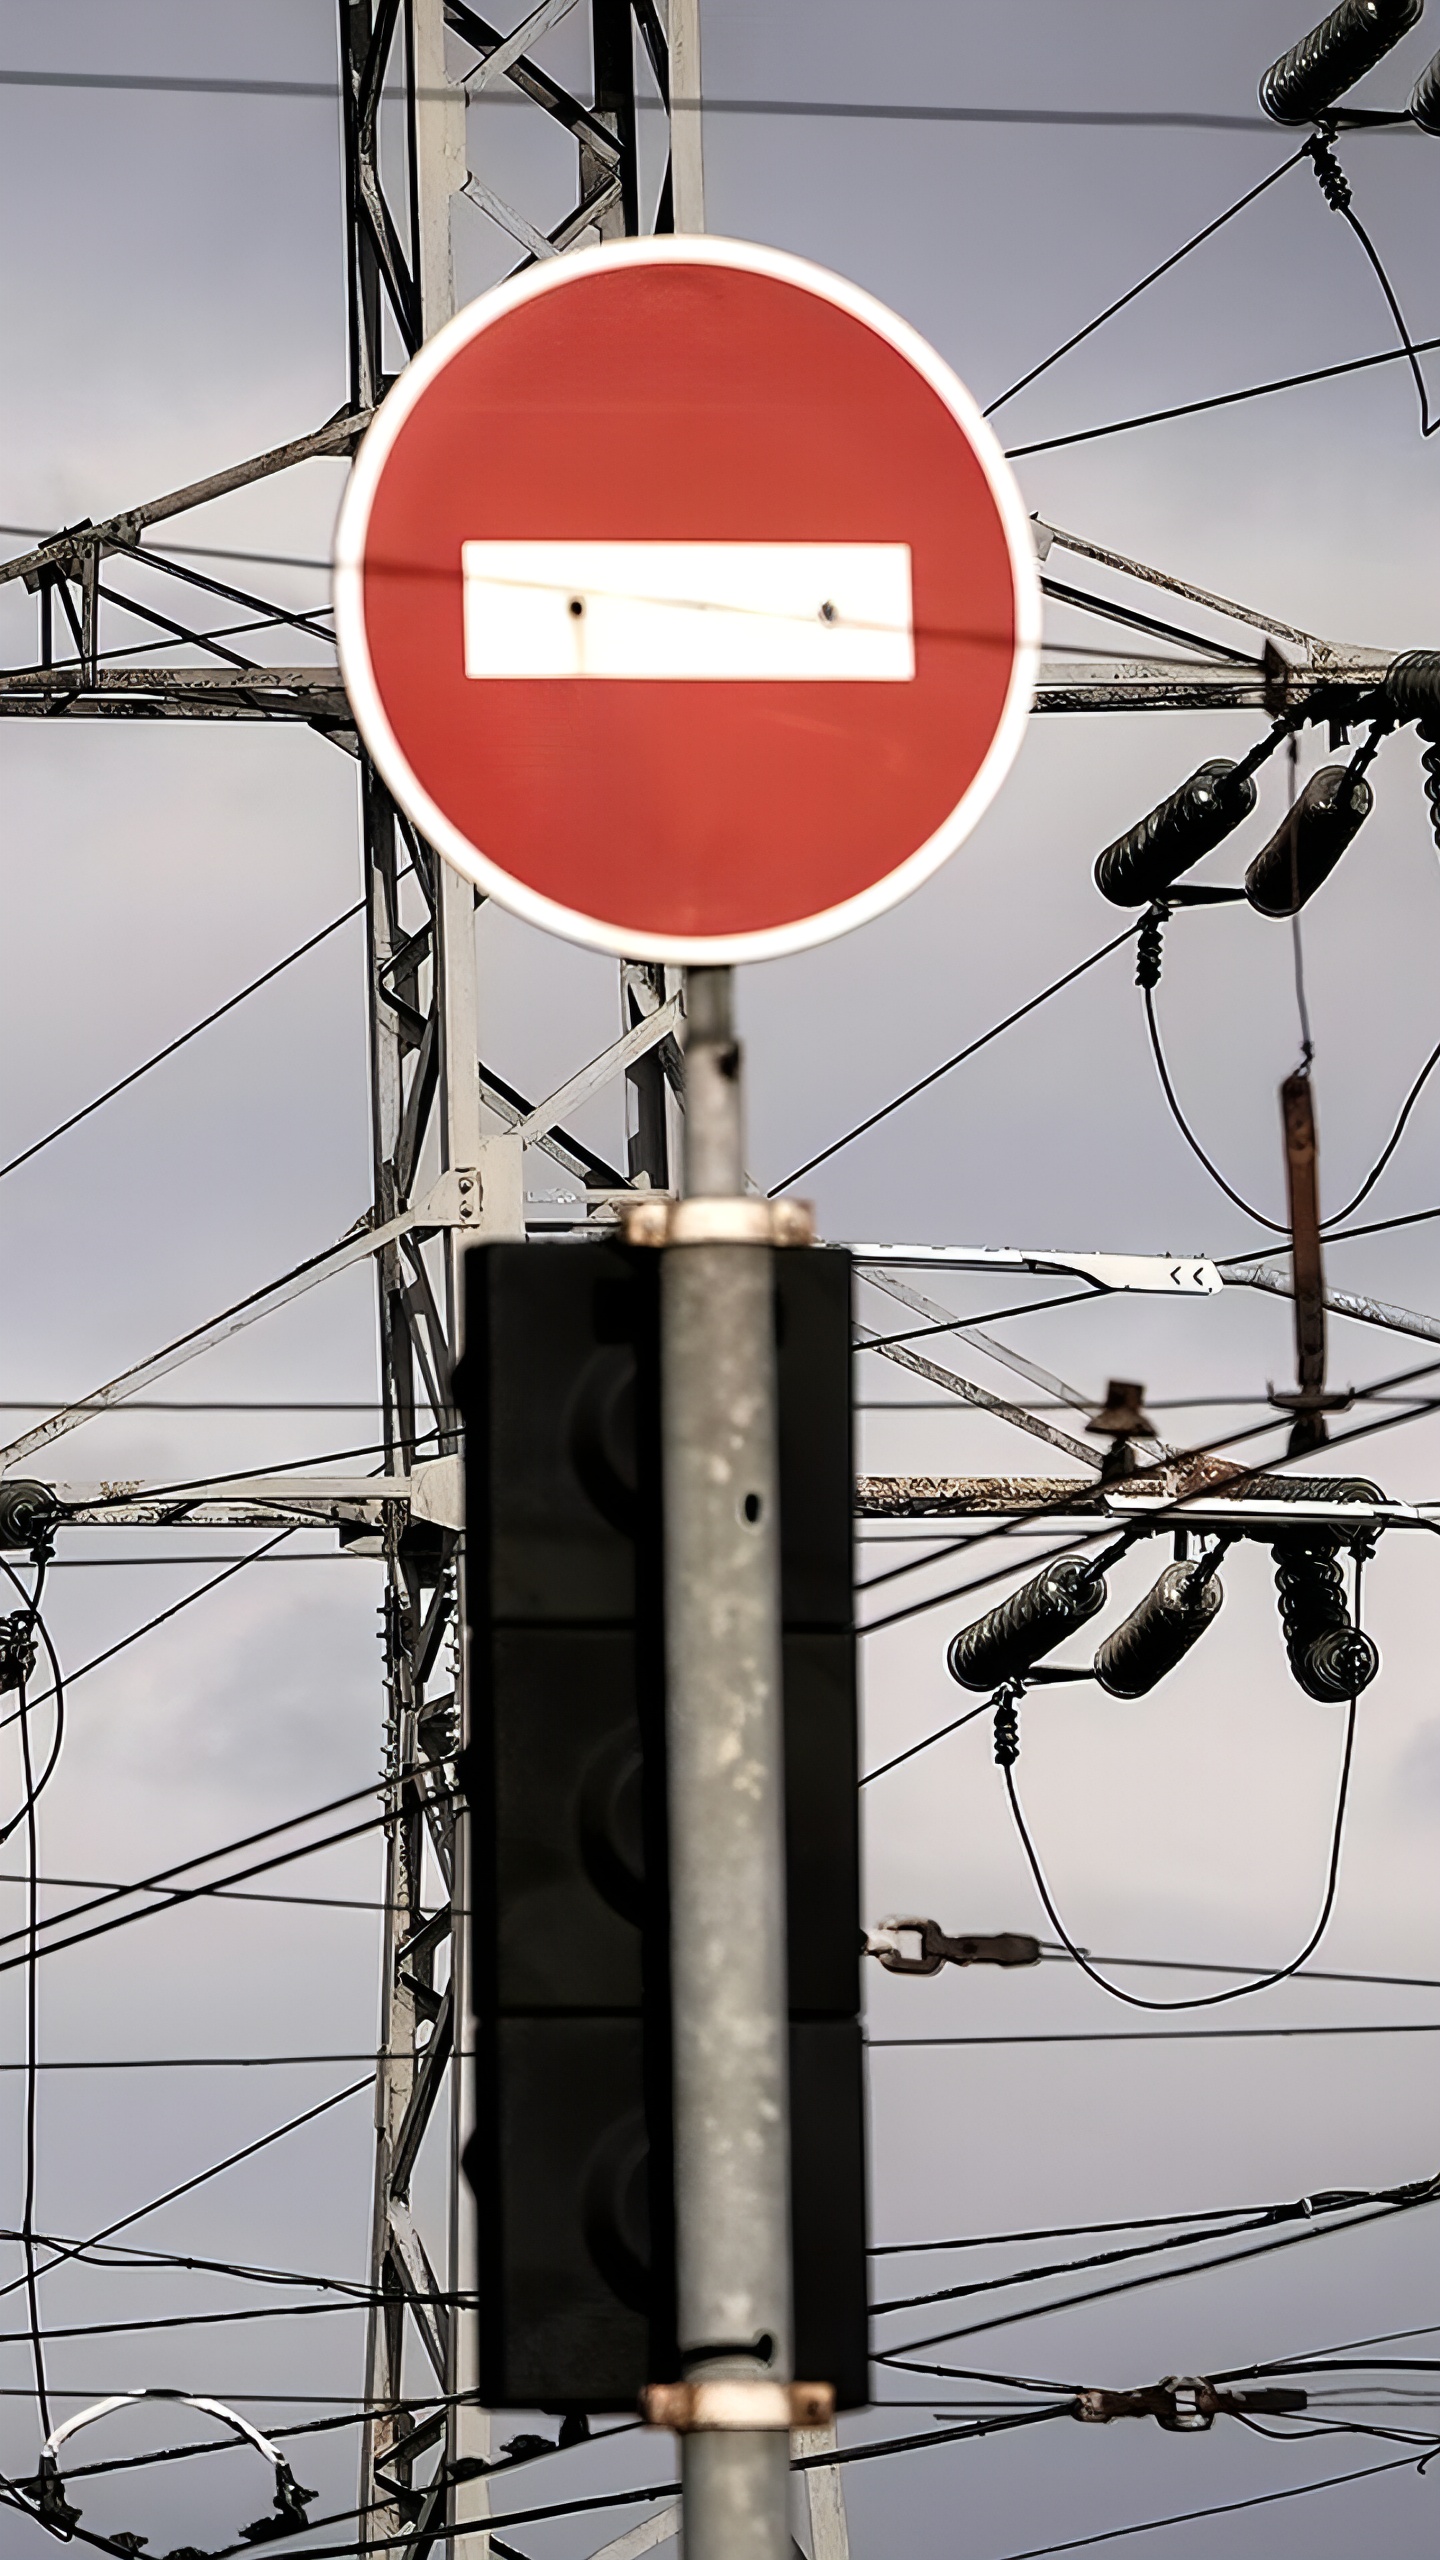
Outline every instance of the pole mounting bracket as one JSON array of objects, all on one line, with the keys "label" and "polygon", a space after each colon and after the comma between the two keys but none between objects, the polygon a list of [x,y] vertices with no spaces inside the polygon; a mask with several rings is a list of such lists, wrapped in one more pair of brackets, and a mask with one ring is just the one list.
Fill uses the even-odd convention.
[{"label": "pole mounting bracket", "polygon": [[658,1246],[714,1243],[807,1247],[815,1242],[814,1215],[809,1203],[790,1200],[770,1200],[749,1196],[727,1197],[693,1196],[678,1200],[651,1195],[620,1203],[620,1216],[626,1240],[631,1245]]},{"label": "pole mounting bracket", "polygon": [[752,2377],[649,2385],[641,2392],[639,2405],[645,2424],[678,2433],[726,2431],[782,2433],[827,2427],[834,2423],[835,2391],[829,2383],[785,2383]]}]

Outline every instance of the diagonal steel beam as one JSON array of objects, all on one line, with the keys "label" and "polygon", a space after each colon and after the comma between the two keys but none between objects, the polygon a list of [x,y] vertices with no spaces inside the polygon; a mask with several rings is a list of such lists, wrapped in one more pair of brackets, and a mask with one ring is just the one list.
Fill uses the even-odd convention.
[{"label": "diagonal steel beam", "polygon": [[677,994],[626,1033],[530,1112],[517,1126],[515,1133],[525,1145],[537,1143],[559,1122],[674,1033],[683,1019],[683,1003]]},{"label": "diagonal steel beam", "polygon": [[87,548],[115,543],[132,545],[144,527],[167,520],[310,459],[348,455],[369,422],[369,409],[343,412],[310,433],[101,521],[61,530],[30,551],[0,562],[0,585],[21,578],[29,582],[48,568],[63,569]]}]

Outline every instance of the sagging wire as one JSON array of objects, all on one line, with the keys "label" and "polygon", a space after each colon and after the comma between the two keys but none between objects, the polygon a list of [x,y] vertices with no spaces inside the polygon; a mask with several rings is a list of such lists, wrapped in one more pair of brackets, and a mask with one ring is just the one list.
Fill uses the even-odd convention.
[{"label": "sagging wire", "polygon": [[[997,1706],[995,1717],[995,1758],[1002,1771],[1012,1817],[1041,1902],[1062,1946],[1090,1980],[1121,2003],[1150,2012],[1187,2011],[1211,2008],[1274,1987],[1296,1973],[1320,1944],[1330,1921],[1338,1887],[1349,1788],[1358,1715],[1358,1691],[1353,1689],[1348,1702],[1344,1745],[1337,1792],[1325,1892],[1319,1916],[1303,1947],[1288,1963],[1255,1980],[1231,1986],[1227,1989],[1174,2001],[1156,2000],[1127,1991],[1100,1972],[1066,1929],[1058,1911],[1023,1813],[1013,1772],[1020,1753],[1018,1705],[1013,1696]],[[1361,1557],[1356,1555],[1355,1626],[1359,1628]]]},{"label": "sagging wire", "polygon": [[1332,210],[1340,214],[1359,241],[1378,280],[1401,341],[1401,350],[1409,366],[1419,400],[1421,439],[1428,439],[1440,425],[1440,417],[1431,417],[1425,377],[1400,304],[1375,244],[1354,209],[1351,188],[1334,149],[1336,127],[1333,119],[1323,119],[1302,148],[1302,156],[1310,157],[1321,191]]},{"label": "sagging wire", "polygon": [[[39,2053],[38,1992],[40,1863],[37,1804],[59,1761],[64,1735],[64,1683],[57,1655],[41,1612],[47,1568],[54,1548],[53,1524],[47,1521],[39,1527],[31,1549],[34,1583],[29,1594],[8,1560],[0,1557],[7,1577],[27,1604],[23,1613],[7,1621],[7,1661],[18,1692],[18,1724],[25,1802],[0,1833],[1,1842],[23,1821],[25,1838],[23,2197],[20,2230],[24,2267],[28,2338],[41,2431],[48,2436],[51,2423],[39,2295],[35,2215],[37,2202]],[[28,1684],[34,1661],[34,1634],[39,1631],[52,1668],[56,1709],[52,1747],[44,1770],[37,1780],[32,1744]]]}]

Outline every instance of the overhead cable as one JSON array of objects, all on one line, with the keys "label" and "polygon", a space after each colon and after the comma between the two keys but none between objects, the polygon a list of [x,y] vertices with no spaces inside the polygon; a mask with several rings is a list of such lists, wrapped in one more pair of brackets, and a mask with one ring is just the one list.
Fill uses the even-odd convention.
[{"label": "overhead cable", "polygon": [[[263,1826],[211,1850],[200,1851],[132,1883],[103,1888],[93,1900],[47,1916],[39,1922],[42,1929],[63,1926],[69,1919],[82,1918],[136,1892],[163,1889],[191,1870],[225,1859],[386,1792],[384,1780],[364,1785],[318,1805]],[[413,1773],[419,1777],[444,1767],[444,1762],[416,1763]],[[0,1950],[24,1935],[23,1929],[0,1933]]]},{"label": "overhead cable", "polygon": [[[1273,133],[1273,125],[1263,116],[1200,111],[1097,108],[1045,108],[723,96],[677,97],[663,103],[642,93],[633,102],[637,111],[830,120],[971,124]],[[343,93],[336,82],[195,75],[6,67],[0,70],[0,87],[127,91],[160,94],[338,100]],[[380,93],[399,103],[412,93],[416,100],[459,103],[465,89],[463,83]],[[485,93],[486,108],[525,104],[517,95],[496,89]]]},{"label": "overhead cable", "polygon": [[983,414],[990,417],[1202,245],[1298,164],[1305,153],[1303,146],[1261,180],[1082,327],[1055,348],[984,407]]},{"label": "overhead cable", "polygon": [[[247,1566],[270,1554],[296,1532],[293,1526],[284,1529],[276,1536],[244,1557],[227,1564],[225,1569],[71,1671],[67,1678],[70,1686],[221,1585]],[[13,1719],[8,1715],[0,1719],[0,1732]],[[52,1693],[44,1692],[34,1703],[39,1704]]]},{"label": "overhead cable", "polygon": [[773,1198],[928,1088],[1135,937],[1141,927],[1128,927],[957,1052],[786,1175],[765,1196]]},{"label": "overhead cable", "polygon": [[1440,2180],[1430,2180],[1413,2195],[1358,2210],[1347,2221],[1307,2222],[1304,2228],[1275,2239],[1225,2251],[1214,2256],[1122,2278],[1119,2282],[1091,2287],[1034,2306],[992,2314],[982,2320],[903,2342],[890,2349],[874,2351],[874,2361],[900,2369],[945,2374],[946,2367],[920,2367],[911,2361],[922,2349],[1051,2317],[1089,2304],[1211,2273],[1360,2230],[1440,2201]]},{"label": "overhead cable", "polygon": [[0,1167],[0,1180],[23,1165],[151,1071],[284,972],[364,911],[364,900],[358,901],[217,1007],[34,1142]]},{"label": "overhead cable", "polygon": [[1427,384],[1400,304],[1379,253],[1369,233],[1354,210],[1349,183],[1336,157],[1332,133],[1323,129],[1312,134],[1303,148],[1313,164],[1322,192],[1331,208],[1341,215],[1361,245],[1383,293],[1401,341],[1401,351],[1408,363],[1417,394],[1422,441],[1428,439],[1440,424],[1440,417],[1431,419]]},{"label": "overhead cable", "polygon": [[[309,2124],[373,2084],[373,2070],[203,2169],[90,2234],[84,2241],[57,2248],[39,2272],[43,2274],[76,2258],[188,2193]],[[0,2283],[0,2300],[15,2291],[23,2278]]]},{"label": "overhead cable", "polygon": [[[1009,459],[1013,460],[1089,442],[1247,402],[1271,395],[1406,360],[1407,349],[1398,348],[1261,382],[1243,388],[1115,420],[1095,426],[1006,448]],[[1440,336],[1416,342],[1409,352],[1418,355],[1440,348]]]},{"label": "overhead cable", "polygon": [[[1273,1233],[1288,1236],[1289,1227],[1246,1202],[1215,1164],[1191,1128],[1178,1099],[1163,1050],[1156,1013],[1153,988],[1147,985],[1142,991],[1151,1050],[1170,1113],[1190,1149],[1219,1188],[1243,1214]],[[1321,1221],[1321,1234],[1330,1240],[1332,1230],[1342,1225],[1366,1199],[1392,1159],[1411,1114],[1436,1066],[1440,1064],[1440,1042],[1423,1064],[1408,1093],[1386,1143],[1358,1189],[1344,1206]]]},{"label": "overhead cable", "polygon": [[[165,1888],[165,1898],[73,1931],[63,1938],[51,1938],[37,1951],[40,1961],[119,1930],[200,1901],[223,1895],[225,1884],[238,1882],[349,1842],[405,1819],[402,1813],[387,1810],[329,1834],[319,1841],[307,1842],[240,1869],[235,1876],[197,1885]],[[62,1927],[67,1920],[81,1915],[73,1911],[60,1913],[41,1926]],[[22,1956],[0,1960],[0,1976],[27,1960]]]},{"label": "overhead cable", "polygon": [[[1440,2033],[1440,2020],[1421,2020],[1199,2029],[1162,2029],[1043,2031],[1004,2034],[944,2035],[910,2037],[866,2037],[866,2051],[961,2047],[970,2048],[1062,2045],[1176,2043],[1218,2040],[1260,2040],[1377,2035],[1426,2035]],[[1185,2006],[1178,2003],[1155,2006]]]}]

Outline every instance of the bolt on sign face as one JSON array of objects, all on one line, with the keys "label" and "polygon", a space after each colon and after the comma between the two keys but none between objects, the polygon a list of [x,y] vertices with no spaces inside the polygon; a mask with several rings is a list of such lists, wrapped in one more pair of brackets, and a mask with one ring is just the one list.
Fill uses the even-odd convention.
[{"label": "bolt on sign face", "polygon": [[336,529],[335,590],[341,665],[360,734],[397,801],[440,853],[507,908],[583,944],[638,958],[720,962],[780,955],[823,941],[884,910],[928,878],[976,825],[1014,760],[1031,702],[1040,626],[1039,581],[1023,502],[999,447],[958,378],[914,330],[859,289],[803,260],[748,244],[695,236],[616,243],[539,264],[461,311],[416,357],[384,402],[362,443]]}]

